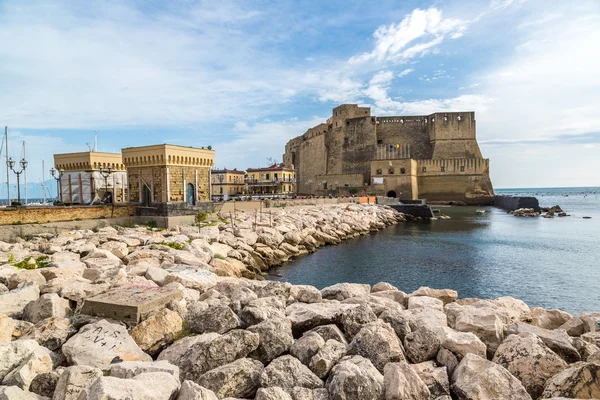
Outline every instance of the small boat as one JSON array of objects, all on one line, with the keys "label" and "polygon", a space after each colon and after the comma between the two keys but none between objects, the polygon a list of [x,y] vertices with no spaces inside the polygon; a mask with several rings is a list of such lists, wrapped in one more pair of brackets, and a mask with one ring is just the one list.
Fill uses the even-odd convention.
[{"label": "small boat", "polygon": [[486,210],[482,209],[477,209],[476,212],[477,215],[484,215],[486,212]]}]

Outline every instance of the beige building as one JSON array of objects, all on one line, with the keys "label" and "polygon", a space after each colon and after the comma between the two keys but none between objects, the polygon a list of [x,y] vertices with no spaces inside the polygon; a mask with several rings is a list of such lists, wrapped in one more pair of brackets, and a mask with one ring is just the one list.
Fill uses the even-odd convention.
[{"label": "beige building", "polygon": [[295,194],[296,190],[296,177],[294,167],[287,167],[281,164],[274,164],[265,168],[248,168],[245,186],[245,193],[249,195],[270,195],[283,196]]},{"label": "beige building", "polygon": [[209,180],[210,170],[214,162],[215,151],[208,148],[197,148],[165,144],[126,148],[122,149],[123,162],[127,169],[129,184],[129,201],[149,206],[153,203],[185,203],[193,207],[199,202],[210,201],[210,185]]},{"label": "beige building", "polygon": [[228,197],[244,195],[245,171],[240,171],[236,169],[231,170],[227,169],[216,169],[211,171],[211,178],[212,194],[213,198],[218,198],[222,200],[226,196]]},{"label": "beige building", "polygon": [[60,172],[59,189],[61,201],[67,204],[89,204],[105,197],[105,193],[109,191],[114,202],[125,202],[127,198],[127,176],[121,154],[100,152],[79,152],[75,153],[54,154],[54,168]]}]

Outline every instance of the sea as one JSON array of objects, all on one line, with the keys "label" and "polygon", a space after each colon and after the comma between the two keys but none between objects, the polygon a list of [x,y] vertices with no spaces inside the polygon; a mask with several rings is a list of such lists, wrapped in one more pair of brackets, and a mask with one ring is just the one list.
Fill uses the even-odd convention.
[{"label": "sea", "polygon": [[[531,307],[538,306],[550,309],[559,309],[575,314],[586,311],[600,311],[600,187],[568,188],[496,189],[497,195],[536,196],[542,207],[558,205],[570,216],[559,218],[537,218],[516,217],[494,207],[457,207],[440,208],[440,212],[449,216],[450,220],[402,223],[368,235],[346,241],[339,245],[325,247],[270,271],[270,279],[312,285],[321,288],[340,282],[349,282],[374,284],[383,280],[408,293],[422,287],[457,289],[460,298],[492,299],[502,296],[510,296],[523,300]],[[484,216],[475,214],[478,208],[486,209]]]}]

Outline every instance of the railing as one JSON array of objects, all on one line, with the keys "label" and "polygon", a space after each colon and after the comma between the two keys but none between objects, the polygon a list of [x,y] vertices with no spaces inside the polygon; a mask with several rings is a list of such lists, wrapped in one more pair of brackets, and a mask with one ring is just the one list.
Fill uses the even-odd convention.
[{"label": "railing", "polygon": [[410,144],[403,144],[398,147],[396,145],[384,144],[378,144],[376,149],[375,160],[409,159],[411,158],[410,153]]}]

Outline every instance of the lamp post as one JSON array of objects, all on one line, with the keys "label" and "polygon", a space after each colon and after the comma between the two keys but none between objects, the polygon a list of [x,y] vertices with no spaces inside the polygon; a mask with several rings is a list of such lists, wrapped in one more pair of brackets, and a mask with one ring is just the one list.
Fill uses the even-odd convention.
[{"label": "lamp post", "polygon": [[99,167],[99,172],[104,179],[105,181],[105,194],[102,196],[104,197],[108,191],[108,178],[110,175],[112,170],[110,166],[106,169],[108,170],[104,170],[102,166]]},{"label": "lamp post", "polygon": [[18,172],[14,169],[15,165],[15,161],[11,156],[7,161],[7,165],[9,169],[10,169],[16,174],[17,178],[17,187],[18,199],[17,203],[12,205],[21,205],[20,198],[20,174],[24,172],[26,170],[28,163],[23,157],[19,163],[21,168]]},{"label": "lamp post", "polygon": [[[57,182],[57,200],[59,200],[62,204],[62,194],[60,190],[60,181],[64,173],[64,169],[58,170],[56,170],[53,166],[50,170],[51,175]],[[57,174],[58,172],[58,176],[56,176]]]}]

